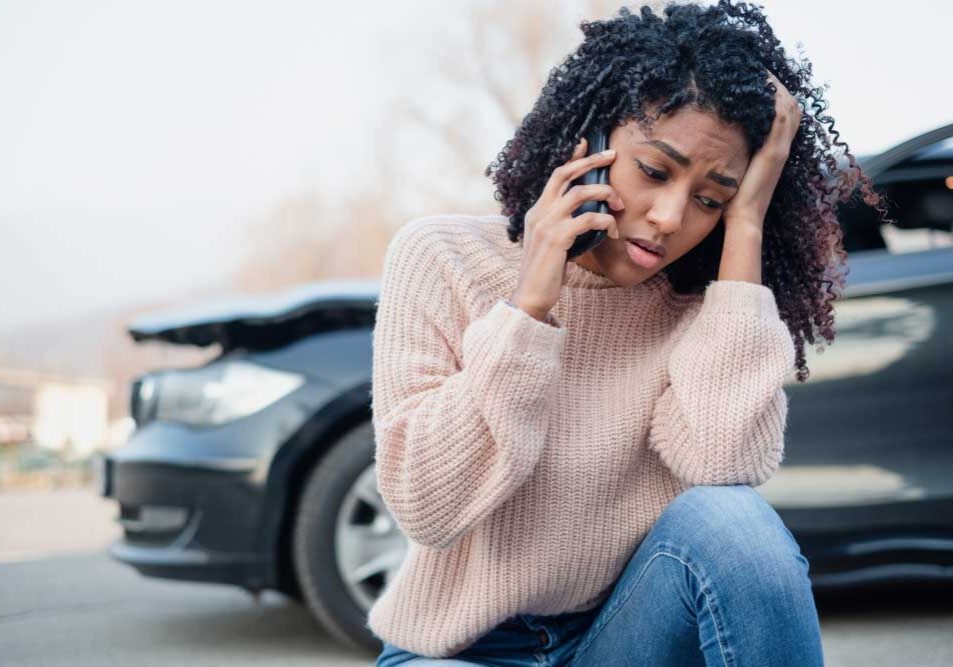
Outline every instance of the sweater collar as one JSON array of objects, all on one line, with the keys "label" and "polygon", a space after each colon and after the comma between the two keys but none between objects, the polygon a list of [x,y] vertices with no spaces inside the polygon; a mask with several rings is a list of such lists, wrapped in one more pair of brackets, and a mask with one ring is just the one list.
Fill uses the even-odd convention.
[{"label": "sweater collar", "polygon": [[[568,261],[565,287],[577,289],[614,290],[623,290],[622,286],[617,285],[607,276],[596,273],[572,261]],[[509,262],[515,271],[519,271],[522,249],[522,242],[513,243],[507,238],[505,230],[508,223],[508,218],[501,215],[490,215],[483,218],[496,225],[500,240],[507,252]],[[646,289],[653,293],[659,294],[665,297],[672,295],[673,291],[667,274],[662,270],[640,283],[625,290],[629,292]]]},{"label": "sweater collar", "polygon": [[[607,276],[592,271],[573,261],[568,261],[568,265],[565,287],[585,289],[624,289],[616,284]],[[646,290],[666,296],[672,292],[671,285],[666,272],[659,271],[640,283],[626,289],[630,292],[637,290]]]},{"label": "sweater collar", "polygon": [[567,261],[567,267],[566,286],[580,288],[592,288],[599,289],[619,287],[607,276],[596,273],[582,266],[574,261]]}]

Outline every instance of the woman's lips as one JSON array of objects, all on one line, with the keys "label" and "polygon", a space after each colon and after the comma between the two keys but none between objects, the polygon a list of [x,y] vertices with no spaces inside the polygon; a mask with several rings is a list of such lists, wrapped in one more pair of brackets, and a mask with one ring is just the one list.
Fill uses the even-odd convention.
[{"label": "woman's lips", "polygon": [[645,268],[654,268],[661,264],[663,259],[660,255],[649,251],[630,241],[626,241],[626,252],[630,259],[636,264]]}]

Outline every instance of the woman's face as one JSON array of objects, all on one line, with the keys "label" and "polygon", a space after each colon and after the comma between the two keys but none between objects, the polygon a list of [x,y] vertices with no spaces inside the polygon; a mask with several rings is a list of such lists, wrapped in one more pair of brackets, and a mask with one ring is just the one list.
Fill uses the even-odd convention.
[{"label": "woman's face", "polygon": [[[676,261],[705,238],[720,220],[722,206],[735,194],[749,163],[747,144],[740,126],[724,123],[715,114],[684,106],[656,120],[649,136],[644,135],[635,120],[615,128],[609,136],[609,146],[617,151],[609,171],[609,183],[626,204],[623,210],[608,209],[616,219],[620,234],[620,239],[607,238],[598,246],[572,260],[590,270],[609,277],[617,285],[630,286],[643,282],[667,265]],[[638,238],[662,246],[665,255],[659,259],[643,253],[631,258],[628,251],[632,244],[626,238]]]}]

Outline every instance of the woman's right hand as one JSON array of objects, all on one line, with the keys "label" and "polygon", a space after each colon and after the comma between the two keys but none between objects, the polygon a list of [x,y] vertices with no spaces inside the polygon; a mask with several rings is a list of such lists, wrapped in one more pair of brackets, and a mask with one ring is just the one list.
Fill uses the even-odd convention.
[{"label": "woman's right hand", "polygon": [[554,169],[538,201],[525,213],[521,265],[517,286],[510,300],[518,307],[542,322],[557,302],[568,273],[568,252],[578,235],[589,230],[606,229],[609,236],[616,239],[620,236],[614,217],[609,213],[588,212],[573,218],[572,213],[587,200],[605,200],[615,211],[625,208],[621,198],[610,185],[595,184],[570,186],[571,182],[593,168],[611,164],[615,157],[614,149],[586,157],[586,139],[582,138],[574,150],[570,160]]}]

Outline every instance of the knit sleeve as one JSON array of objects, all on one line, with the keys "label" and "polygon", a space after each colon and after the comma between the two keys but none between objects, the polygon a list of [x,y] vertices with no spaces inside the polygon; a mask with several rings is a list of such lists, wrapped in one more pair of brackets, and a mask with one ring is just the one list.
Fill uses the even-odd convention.
[{"label": "knit sleeve", "polygon": [[[406,537],[422,545],[442,549],[451,546],[514,493],[533,471],[543,449],[567,334],[558,319],[542,323],[500,297],[480,316],[467,323],[457,278],[446,264],[445,247],[433,242],[440,229],[426,224],[409,223],[392,239],[386,254],[373,339],[372,406],[378,491]],[[459,353],[451,342],[459,340]]]},{"label": "knit sleeve", "polygon": [[773,293],[768,287],[751,281],[712,281],[707,287],[702,305],[673,349],[667,363],[668,383],[654,408],[649,434],[649,445],[677,477],[691,485],[723,485],[742,484],[757,486],[767,481],[779,468],[784,454],[784,433],[788,404],[783,385],[787,372],[793,367],[795,351],[789,331],[779,316]]}]

